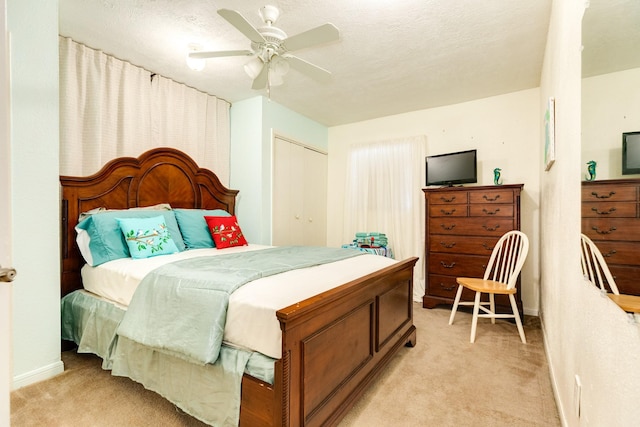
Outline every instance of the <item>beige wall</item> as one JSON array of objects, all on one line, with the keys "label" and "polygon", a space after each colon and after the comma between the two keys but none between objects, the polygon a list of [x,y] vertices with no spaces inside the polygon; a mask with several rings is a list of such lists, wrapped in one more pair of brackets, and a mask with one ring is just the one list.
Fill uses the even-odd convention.
[{"label": "beige wall", "polygon": [[[540,117],[546,106],[546,99],[551,96],[556,98],[556,134],[557,160],[551,170],[541,175],[540,222],[541,310],[546,348],[558,405],[564,426],[620,426],[637,425],[640,414],[637,403],[640,399],[640,333],[637,324],[628,321],[628,316],[594,287],[584,282],[581,276],[579,264],[580,202],[580,181],[584,170],[581,160],[580,116],[581,96],[581,21],[584,3],[568,0],[554,0],[541,83]],[[581,416],[577,416],[574,401],[574,386],[576,374],[581,378]]]},{"label": "beige wall", "polygon": [[582,176],[586,175],[586,162],[594,159],[597,163],[597,179],[632,178],[638,178],[640,175],[629,176],[621,174],[622,142],[622,133],[640,131],[640,74],[640,68],[582,79]]},{"label": "beige wall", "polygon": [[352,240],[353,230],[343,230],[343,215],[331,215],[332,212],[343,212],[347,157],[350,144],[377,141],[405,136],[425,135],[427,140],[427,155],[477,148],[478,152],[478,185],[493,185],[493,168],[501,166],[504,183],[525,183],[522,198],[522,230],[530,237],[531,245],[529,256],[522,273],[522,297],[525,314],[538,315],[538,267],[539,181],[541,154],[539,147],[541,127],[538,117],[539,89],[533,89],[459,104],[419,111],[329,128],[328,237],[328,246],[335,246]]}]

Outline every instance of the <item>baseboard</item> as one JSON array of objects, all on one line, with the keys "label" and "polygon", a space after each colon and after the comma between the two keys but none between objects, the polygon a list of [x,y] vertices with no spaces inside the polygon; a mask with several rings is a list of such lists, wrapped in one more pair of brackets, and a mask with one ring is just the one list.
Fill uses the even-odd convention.
[{"label": "baseboard", "polygon": [[531,309],[523,308],[523,311],[524,315],[539,317],[539,310],[535,309]]},{"label": "baseboard", "polygon": [[62,361],[58,361],[51,364],[23,374],[13,377],[12,391],[32,384],[55,377],[64,371],[64,365]]},{"label": "baseboard", "polygon": [[541,316],[540,319],[543,336],[543,341],[545,353],[547,360],[547,366],[548,364],[550,378],[556,404],[559,414],[560,422],[563,427],[568,426],[566,414],[560,398],[559,391],[556,379],[556,375],[554,371],[553,365],[549,356],[550,355],[544,322],[543,316]]}]

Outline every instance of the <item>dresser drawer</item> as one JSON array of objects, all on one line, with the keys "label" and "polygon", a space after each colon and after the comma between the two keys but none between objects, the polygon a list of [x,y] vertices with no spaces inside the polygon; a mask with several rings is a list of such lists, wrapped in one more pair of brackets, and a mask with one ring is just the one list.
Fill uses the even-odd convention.
[{"label": "dresser drawer", "polygon": [[432,217],[466,217],[468,208],[466,204],[463,205],[461,204],[443,205],[430,205],[429,210],[429,215]]},{"label": "dresser drawer", "polygon": [[618,218],[622,217],[629,218],[634,218],[637,216],[638,204],[634,202],[582,202],[582,218]]},{"label": "dresser drawer", "polygon": [[[449,299],[453,302],[457,293],[458,285],[455,277],[449,276],[434,275],[430,274],[427,281],[427,289],[426,291],[429,296],[440,297]],[[495,295],[495,301],[498,312],[510,312],[510,303],[507,295]],[[473,301],[475,297],[475,292],[463,287],[461,301]],[[488,295],[483,293],[482,301],[488,301]],[[500,310],[500,306],[506,307],[502,310]]]},{"label": "dresser drawer", "polygon": [[582,232],[595,241],[600,240],[640,241],[640,220],[631,220],[624,218],[608,218],[610,219],[582,218]]},{"label": "dresser drawer", "polygon": [[468,193],[465,191],[451,191],[449,192],[446,191],[442,192],[438,192],[427,194],[429,204],[467,204],[468,198]]},{"label": "dresser drawer", "polygon": [[618,288],[621,294],[640,295],[640,267],[630,266],[623,266],[611,265],[610,270]]},{"label": "dresser drawer", "polygon": [[582,202],[601,201],[608,201],[612,202],[623,201],[637,201],[637,190],[635,186],[606,185],[598,186],[593,185],[591,186],[583,186],[582,191]]},{"label": "dresser drawer", "polygon": [[[605,260],[608,265],[619,264],[640,265],[640,242],[606,241],[594,241],[594,242],[602,254]],[[637,279],[640,286],[640,275]]]},{"label": "dresser drawer", "polygon": [[482,256],[455,254],[437,253],[431,253],[428,258],[428,270],[429,274],[449,275],[455,277],[467,276],[468,277],[483,277],[489,257],[490,256]]},{"label": "dresser drawer", "polygon": [[474,192],[470,193],[469,198],[470,203],[475,204],[498,204],[502,203],[507,204],[512,204],[514,201],[514,194],[512,190],[504,190],[498,189],[494,190],[490,189],[488,189],[478,192]]},{"label": "dresser drawer", "polygon": [[[428,287],[427,291],[429,295],[434,296],[454,299],[457,291],[458,286],[455,276],[448,276],[429,274],[428,279]],[[462,299],[467,301],[473,299],[475,292],[465,288],[463,291]]]},{"label": "dresser drawer", "polygon": [[434,234],[468,235],[473,236],[501,236],[506,232],[514,229],[514,222],[512,218],[476,218],[429,218],[428,229],[429,233]]},{"label": "dresser drawer", "polygon": [[493,249],[499,238],[496,236],[472,236],[444,235],[429,235],[429,251],[435,253],[441,252],[446,253],[466,254],[490,256]]},{"label": "dresser drawer", "polygon": [[469,206],[469,215],[473,217],[507,217],[511,218],[514,214],[514,208],[513,204],[509,205],[496,204],[494,205],[473,205],[473,204]]}]

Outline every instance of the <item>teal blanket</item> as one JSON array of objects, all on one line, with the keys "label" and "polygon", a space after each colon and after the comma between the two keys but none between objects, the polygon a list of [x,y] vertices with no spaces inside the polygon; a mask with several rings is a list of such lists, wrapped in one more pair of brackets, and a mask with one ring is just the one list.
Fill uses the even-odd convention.
[{"label": "teal blanket", "polygon": [[250,281],[291,270],[309,267],[361,255],[360,251],[337,248],[315,247],[280,247],[242,253],[187,259],[167,264],[152,271],[138,285],[127,311],[118,329],[118,334],[138,343],[155,348],[177,357],[202,364],[215,362],[219,355],[224,331],[229,297],[233,291]]}]

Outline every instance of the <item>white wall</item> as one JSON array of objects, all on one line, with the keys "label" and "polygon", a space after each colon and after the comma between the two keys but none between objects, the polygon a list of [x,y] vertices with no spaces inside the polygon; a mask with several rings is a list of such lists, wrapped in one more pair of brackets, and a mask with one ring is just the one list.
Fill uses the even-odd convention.
[{"label": "white wall", "polygon": [[8,28],[11,34],[11,110],[12,208],[13,262],[18,274],[13,291],[13,349],[14,389],[52,376],[62,371],[63,367],[60,357],[60,244],[58,107],[58,1],[8,0]]},{"label": "white wall", "polygon": [[[541,175],[541,313],[547,353],[558,406],[564,426],[624,426],[637,425],[640,414],[638,403],[640,399],[640,333],[636,324],[629,323],[627,315],[593,287],[582,280],[579,264],[580,203],[580,181],[585,169],[581,163],[580,115],[581,95],[581,20],[584,3],[568,0],[554,0],[543,71],[539,117],[544,113],[547,97],[556,97],[556,135],[557,159],[551,170]],[[581,377],[581,417],[576,416],[574,402],[574,375]]]},{"label": "white wall", "polygon": [[640,175],[622,175],[622,133],[640,131],[640,78],[640,68],[582,79],[582,176],[586,175],[586,162],[594,159],[597,163],[597,174],[596,179],[638,178]]},{"label": "white wall", "polygon": [[538,117],[539,93],[538,88],[454,105],[418,111],[329,128],[328,235],[328,246],[337,246],[352,239],[353,231],[343,229],[344,220],[341,214],[331,216],[332,212],[343,212],[346,175],[347,155],[351,144],[397,138],[403,136],[425,135],[427,140],[427,154],[436,154],[478,148],[478,185],[493,185],[493,168],[501,167],[505,184],[524,183],[521,205],[522,230],[529,236],[531,243],[530,253],[522,273],[522,297],[525,314],[538,315],[538,246],[540,153],[539,146],[541,127]]},{"label": "white wall", "polygon": [[274,133],[317,148],[323,151],[327,150],[328,130],[325,126],[263,97],[256,97],[233,104],[230,111],[231,123],[231,164],[230,187],[240,191],[237,208],[237,217],[250,243],[271,244],[272,152],[273,137]]}]

